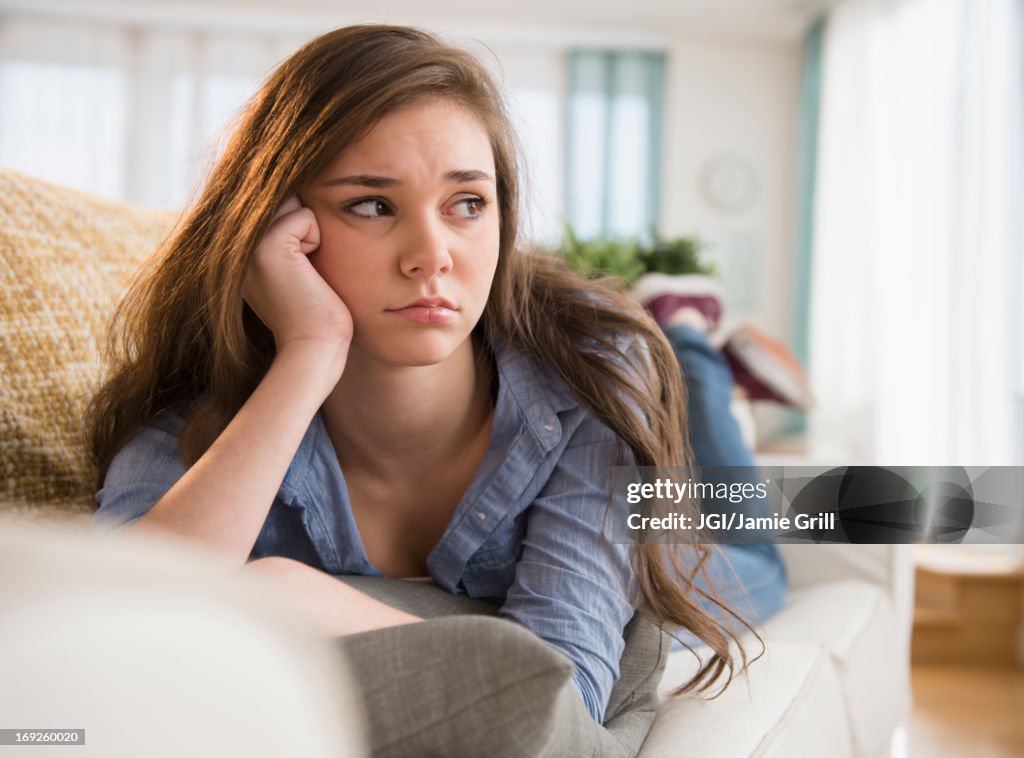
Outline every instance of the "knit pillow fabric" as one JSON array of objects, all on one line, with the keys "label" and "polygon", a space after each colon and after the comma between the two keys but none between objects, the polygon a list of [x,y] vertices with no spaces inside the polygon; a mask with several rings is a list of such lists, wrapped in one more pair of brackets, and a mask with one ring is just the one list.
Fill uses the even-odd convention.
[{"label": "knit pillow fabric", "polygon": [[110,202],[0,168],[0,421],[0,511],[31,520],[87,514],[94,510],[95,471],[86,452],[83,417],[87,403],[103,377],[102,344],[116,303],[142,261],[168,231],[176,216],[172,212],[144,209]]}]

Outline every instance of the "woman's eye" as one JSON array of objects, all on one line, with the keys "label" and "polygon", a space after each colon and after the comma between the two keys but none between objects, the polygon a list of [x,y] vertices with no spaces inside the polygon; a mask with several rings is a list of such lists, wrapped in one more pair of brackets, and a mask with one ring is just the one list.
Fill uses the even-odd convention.
[{"label": "woman's eye", "polygon": [[390,210],[386,203],[379,199],[373,198],[368,198],[354,203],[347,206],[346,209],[355,215],[367,218],[374,218],[384,216],[390,214]]},{"label": "woman's eye", "polygon": [[472,197],[460,200],[451,206],[451,214],[463,218],[476,218],[480,216],[486,206],[488,201],[481,197]]}]

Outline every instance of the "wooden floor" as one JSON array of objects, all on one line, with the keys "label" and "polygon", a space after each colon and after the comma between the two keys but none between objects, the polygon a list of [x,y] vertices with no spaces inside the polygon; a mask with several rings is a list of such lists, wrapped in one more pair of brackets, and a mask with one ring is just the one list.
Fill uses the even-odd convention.
[{"label": "wooden floor", "polygon": [[1024,623],[1024,562],[1019,551],[999,551],[959,545],[916,546],[915,608],[911,661],[911,677],[914,703],[908,731],[894,758],[1024,758],[1024,670],[1019,663],[1020,628]]},{"label": "wooden floor", "polygon": [[906,744],[908,758],[1024,758],[1024,670],[1004,667],[964,666],[929,663],[915,663],[911,670],[914,704]]}]

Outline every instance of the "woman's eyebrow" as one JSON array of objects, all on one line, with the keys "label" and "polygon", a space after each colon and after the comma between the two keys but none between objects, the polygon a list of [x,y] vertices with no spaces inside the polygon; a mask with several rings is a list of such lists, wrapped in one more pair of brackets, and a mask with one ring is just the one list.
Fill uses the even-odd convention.
[{"label": "woman's eyebrow", "polygon": [[490,175],[482,171],[476,170],[456,170],[448,172],[445,176],[445,179],[451,182],[455,182],[459,183],[463,182],[484,181],[494,182],[494,178]]},{"label": "woman's eyebrow", "polygon": [[[402,181],[396,178],[376,175],[361,174],[330,179],[324,182],[322,186],[354,185],[375,188],[386,188],[401,185]],[[488,173],[477,170],[454,170],[446,173],[443,178],[449,182],[461,183],[476,181],[485,181],[494,182],[494,178]]]}]

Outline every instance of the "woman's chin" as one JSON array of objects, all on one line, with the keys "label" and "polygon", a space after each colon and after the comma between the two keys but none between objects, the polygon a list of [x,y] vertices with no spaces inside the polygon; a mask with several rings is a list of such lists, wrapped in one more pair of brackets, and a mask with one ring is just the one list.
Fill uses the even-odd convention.
[{"label": "woman's chin", "polygon": [[469,348],[469,335],[459,337],[439,332],[421,334],[396,336],[372,347],[367,344],[361,352],[376,358],[375,362],[397,366],[427,366],[439,364],[451,358],[464,343]]}]

